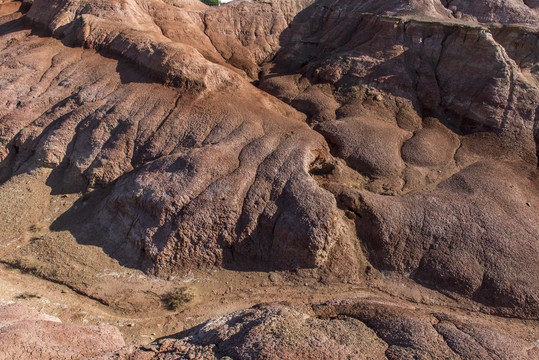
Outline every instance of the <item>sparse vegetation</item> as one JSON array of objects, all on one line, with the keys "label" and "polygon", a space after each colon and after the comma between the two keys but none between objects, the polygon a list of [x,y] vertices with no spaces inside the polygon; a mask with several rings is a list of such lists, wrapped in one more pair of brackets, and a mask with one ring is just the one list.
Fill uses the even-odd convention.
[{"label": "sparse vegetation", "polygon": [[25,300],[36,299],[40,299],[42,296],[36,293],[24,292],[17,296],[16,295],[16,299]]},{"label": "sparse vegetation", "polygon": [[221,5],[221,1],[219,0],[200,0],[204,3],[211,6],[219,6]]},{"label": "sparse vegetation", "polygon": [[42,263],[36,259],[30,256],[21,256],[20,258],[10,259],[11,258],[6,259],[2,262],[12,267],[20,270],[23,272],[32,274],[41,278],[51,280],[55,279],[58,275],[58,269],[54,269],[48,268]]},{"label": "sparse vegetation", "polygon": [[193,300],[195,296],[192,290],[187,287],[181,287],[168,294],[164,297],[164,301],[167,306],[170,310],[178,310],[180,309]]}]

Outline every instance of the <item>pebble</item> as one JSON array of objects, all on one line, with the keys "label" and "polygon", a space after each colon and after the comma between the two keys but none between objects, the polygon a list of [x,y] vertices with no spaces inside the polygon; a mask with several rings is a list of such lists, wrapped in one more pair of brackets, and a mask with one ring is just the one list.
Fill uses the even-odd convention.
[{"label": "pebble", "polygon": [[275,273],[271,273],[269,276],[269,280],[274,283],[280,282],[282,279],[282,278],[279,274]]},{"label": "pebble", "polygon": [[155,344],[150,344],[142,346],[142,349],[148,351],[158,352],[159,350],[159,346]]}]

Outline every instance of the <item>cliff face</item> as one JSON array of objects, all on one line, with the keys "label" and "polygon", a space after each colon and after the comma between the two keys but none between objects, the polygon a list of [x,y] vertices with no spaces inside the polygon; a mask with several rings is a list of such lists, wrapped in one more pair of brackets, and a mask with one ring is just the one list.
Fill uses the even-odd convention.
[{"label": "cliff face", "polygon": [[[0,5],[0,182],[43,167],[54,169],[53,192],[85,194],[66,215],[78,220],[66,228],[83,241],[94,236],[129,245],[129,264],[161,276],[217,266],[232,269],[287,270],[315,267],[328,277],[357,281],[364,278],[366,269],[399,273],[423,284],[482,304],[487,312],[535,319],[539,311],[539,212],[538,149],[539,139],[539,4],[535,1],[368,1],[314,0],[236,1],[214,9],[194,0],[35,0],[22,3],[23,16],[16,1]],[[97,204],[89,218],[81,212],[88,198]],[[5,241],[6,250],[17,254],[17,242]]]}]

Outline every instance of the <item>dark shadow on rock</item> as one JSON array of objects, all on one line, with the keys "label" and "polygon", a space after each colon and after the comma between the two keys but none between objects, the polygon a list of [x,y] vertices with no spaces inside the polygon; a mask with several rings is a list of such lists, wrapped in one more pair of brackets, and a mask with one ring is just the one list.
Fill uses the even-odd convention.
[{"label": "dark shadow on rock", "polygon": [[6,146],[7,150],[8,148],[8,153],[6,157],[1,161],[0,162],[0,186],[2,185],[6,182],[12,177],[13,171],[13,161],[16,154],[16,148],[12,147],[14,146]]},{"label": "dark shadow on rock", "polygon": [[66,162],[64,162],[53,169],[46,181],[46,185],[51,186],[51,195],[73,194],[85,192],[88,186],[88,182],[84,176],[77,171]]},{"label": "dark shadow on rock", "polygon": [[0,24],[0,36],[3,36],[16,32],[30,29],[30,27],[26,25],[24,18],[20,18],[12,20],[6,22],[2,24]]},{"label": "dark shadow on rock", "polygon": [[100,247],[109,256],[115,259],[123,266],[136,269],[145,269],[148,265],[143,253],[127,240],[126,234],[118,233],[114,227],[114,222],[107,218],[105,209],[107,196],[111,193],[112,187],[110,186],[88,192],[76,201],[71,208],[57,218],[50,226],[50,231],[69,231],[79,244]]},{"label": "dark shadow on rock", "polygon": [[68,160],[64,160],[61,164],[54,168],[45,183],[51,188],[51,195],[75,194],[79,193],[83,195],[65,212],[58,217],[50,226],[50,231],[69,231],[79,244],[99,247],[110,257],[117,260],[121,266],[142,270],[148,269],[150,265],[142,250],[129,242],[127,234],[122,233],[115,225],[115,219],[110,218],[109,212],[106,211],[107,199],[114,187],[114,183],[108,185],[90,189],[86,178],[70,165]]}]

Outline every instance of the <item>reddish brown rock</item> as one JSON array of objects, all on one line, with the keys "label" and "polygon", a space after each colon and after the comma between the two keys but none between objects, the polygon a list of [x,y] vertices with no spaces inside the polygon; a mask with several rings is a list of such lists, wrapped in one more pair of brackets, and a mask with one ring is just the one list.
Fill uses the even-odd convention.
[{"label": "reddish brown rock", "polygon": [[[423,283],[457,292],[496,307],[497,311],[534,317],[537,312],[538,289],[533,284],[539,270],[532,258],[537,256],[538,220],[533,207],[537,190],[537,112],[539,95],[536,79],[530,70],[537,58],[535,44],[537,40],[536,28],[514,25],[532,22],[537,10],[512,2],[508,14],[497,13],[495,2],[460,5],[461,20],[441,20],[446,16],[440,6],[418,2],[400,6],[389,3],[377,6],[369,2],[340,4],[318,1],[298,14],[290,26],[299,37],[288,36],[267,74],[260,82],[262,88],[294,105],[293,93],[308,94],[310,88],[328,84],[334,92],[324,94],[337,100],[336,120],[330,119],[312,106],[305,112],[332,146],[332,154],[345,159],[348,165],[375,180],[364,187],[370,191],[358,196],[354,185],[342,186],[339,179],[324,185],[335,194],[340,202],[358,216],[357,234],[369,247],[369,256],[379,268],[408,273]],[[349,117],[369,118],[371,127],[381,119],[399,129],[415,132],[402,146],[403,139],[383,130],[384,138],[358,127],[351,127]],[[518,49],[508,39],[523,38]],[[371,159],[376,168],[365,166],[365,159]],[[371,192],[398,195],[394,197],[376,195]],[[402,173],[400,181],[391,177]],[[502,26],[493,22],[513,23]],[[483,24],[471,23],[479,18]],[[508,161],[492,163],[492,159]],[[467,179],[457,183],[452,179]],[[302,95],[302,103],[309,101]],[[513,187],[506,192],[509,182]]]},{"label": "reddish brown rock", "polygon": [[108,325],[81,327],[61,323],[59,319],[42,314],[18,304],[0,304],[0,359],[10,360],[15,359],[53,359],[57,360],[90,357],[126,346],[122,336],[117,328]]},{"label": "reddish brown rock", "polygon": [[[104,235],[118,240],[121,249],[127,237],[141,252],[126,256],[159,273],[194,267],[228,266],[235,267],[254,266],[231,260],[234,256],[246,258],[246,262],[258,262],[257,267],[286,268],[322,266],[333,243],[335,202],[333,197],[318,186],[308,173],[313,164],[329,160],[327,145],[321,136],[309,128],[296,111],[255,88],[234,72],[201,58],[201,67],[213,68],[237,80],[226,92],[211,89],[215,76],[207,81],[187,73],[189,92],[156,84],[125,62],[107,59],[91,51],[65,47],[58,41],[31,36],[18,19],[7,25],[14,28],[3,39],[13,45],[5,53],[4,66],[21,75],[3,79],[10,85],[3,88],[2,98],[6,105],[2,124],[5,144],[3,176],[9,176],[20,167],[43,166],[56,167],[63,175],[65,187],[57,191],[83,190],[88,183],[92,186],[111,186],[110,195],[105,201],[107,212],[99,212],[90,224],[76,225],[77,221],[68,221],[67,226],[82,238],[105,226]],[[53,22],[37,2],[29,13]],[[29,62],[43,59],[38,71],[28,72]],[[61,228],[66,221],[59,221],[55,228]],[[203,80],[204,86],[192,85]],[[75,210],[64,218],[77,215]],[[118,45],[112,41],[111,52]],[[195,65],[184,62],[190,69]]]},{"label": "reddish brown rock", "polygon": [[415,132],[414,136],[405,143],[401,149],[403,160],[408,164],[423,167],[432,167],[439,168],[444,166],[452,160],[460,144],[458,136],[441,124],[435,119],[428,119],[424,124],[422,129]]},{"label": "reddish brown rock", "polygon": [[191,358],[210,359],[367,359],[394,359],[413,358],[436,359],[530,359],[539,354],[539,348],[531,343],[505,331],[490,327],[484,323],[461,316],[427,312],[374,298],[364,299],[338,300],[328,303],[297,307],[275,304],[254,307],[211,320],[194,329],[184,332],[176,338],[163,339],[137,350],[131,354],[133,359],[187,359]]},{"label": "reddish brown rock", "polygon": [[[376,267],[409,275],[421,283],[474,299],[505,315],[537,317],[538,291],[535,281],[538,274],[537,162],[539,87],[537,72],[537,10],[535,2],[499,1],[457,2],[427,1],[239,1],[214,9],[193,1],[142,1],[35,0],[27,15],[13,14],[2,17],[0,32],[1,85],[0,92],[0,180],[43,166],[55,168],[55,192],[89,192],[53,225],[54,230],[70,230],[83,243],[96,234],[111,241],[109,253],[129,258],[129,263],[159,274],[217,266],[257,269],[323,268],[329,263],[363,261],[363,254],[342,249],[363,248]],[[358,226],[355,236],[339,237],[346,222],[339,207],[347,210]],[[79,210],[90,197],[96,204],[91,221],[80,221]],[[360,266],[348,269],[354,279]],[[356,261],[330,257],[357,257]]]},{"label": "reddish brown rock", "polygon": [[[477,162],[439,184],[436,189],[429,192],[418,192],[396,197],[388,197],[350,189],[341,190],[341,201],[358,215],[358,233],[369,246],[372,261],[381,269],[410,273],[412,277],[430,286],[456,292],[492,306],[496,312],[534,318],[539,310],[539,290],[534,279],[539,275],[538,268],[533,264],[538,250],[537,211],[529,205],[539,202],[536,169],[493,162]],[[509,216],[517,210],[521,217]]]},{"label": "reddish brown rock", "polygon": [[483,22],[521,23],[535,25],[537,24],[536,20],[539,13],[539,3],[535,0],[516,1],[508,0],[485,0],[470,2],[459,0],[455,1],[441,1],[443,5],[447,7],[452,12],[455,17],[459,18],[463,16],[469,16],[471,20]]},{"label": "reddish brown rock", "polygon": [[411,133],[403,130],[396,126],[377,119],[356,117],[358,118],[343,118],[333,122],[326,122],[319,127],[319,131],[323,134],[330,144],[334,146],[336,155],[346,160],[349,166],[361,173],[372,177],[387,176],[397,176],[401,174],[405,165],[401,158],[400,150],[405,140],[411,137]]}]

